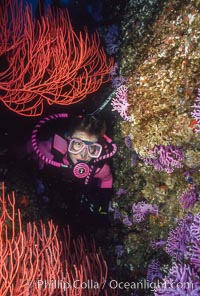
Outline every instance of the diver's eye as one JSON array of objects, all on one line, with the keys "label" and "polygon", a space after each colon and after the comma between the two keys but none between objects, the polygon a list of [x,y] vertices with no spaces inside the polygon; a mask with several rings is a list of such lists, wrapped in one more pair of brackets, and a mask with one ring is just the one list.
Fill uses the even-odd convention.
[{"label": "diver's eye", "polygon": [[84,147],[84,143],[83,142],[79,140],[74,139],[71,141],[70,148],[71,150],[75,152],[77,152],[83,148]]},{"label": "diver's eye", "polygon": [[95,143],[90,145],[89,144],[88,149],[89,153],[91,157],[99,157],[101,153],[102,147],[100,144]]},{"label": "diver's eye", "polygon": [[89,152],[91,153],[95,153],[96,149],[95,145],[89,145]]},{"label": "diver's eye", "polygon": [[82,144],[79,142],[75,142],[74,144],[74,148],[78,148],[82,147]]}]

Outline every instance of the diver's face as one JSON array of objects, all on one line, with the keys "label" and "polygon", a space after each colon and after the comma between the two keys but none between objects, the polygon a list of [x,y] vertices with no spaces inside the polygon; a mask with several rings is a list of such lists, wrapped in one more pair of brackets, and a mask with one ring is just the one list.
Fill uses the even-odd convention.
[{"label": "diver's face", "polygon": [[[86,145],[80,152],[76,154],[69,152],[69,156],[73,163],[75,164],[79,162],[88,162],[92,159],[88,154],[88,149]],[[75,131],[71,138],[78,139],[92,144],[93,143],[97,143],[98,141],[97,137],[94,135],[89,134],[83,131]],[[79,144],[78,142],[74,145],[77,145],[73,148],[78,150],[81,144]]]}]

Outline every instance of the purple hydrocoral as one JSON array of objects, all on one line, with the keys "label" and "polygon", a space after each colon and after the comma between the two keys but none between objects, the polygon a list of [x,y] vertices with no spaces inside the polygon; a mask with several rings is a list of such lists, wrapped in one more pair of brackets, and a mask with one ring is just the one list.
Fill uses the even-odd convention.
[{"label": "purple hydrocoral", "polygon": [[114,212],[113,217],[114,215],[114,220],[120,220],[121,218],[121,214],[118,209],[115,209]]},{"label": "purple hydrocoral", "polygon": [[192,235],[200,242],[200,211],[199,213],[195,215],[193,219],[193,223],[192,223],[190,228],[191,230]]},{"label": "purple hydrocoral", "polygon": [[127,148],[132,151],[134,149],[132,148],[133,142],[131,138],[130,135],[129,135],[125,137],[124,141]]},{"label": "purple hydrocoral", "polygon": [[125,216],[122,221],[124,225],[128,226],[132,226],[132,223],[128,216]]},{"label": "purple hydrocoral", "polygon": [[200,295],[200,288],[199,277],[191,266],[187,264],[183,264],[179,263],[179,264],[174,263],[172,267],[169,272],[168,276],[164,278],[163,282],[156,288],[155,292],[155,296],[187,296],[195,296]]},{"label": "purple hydrocoral", "polygon": [[152,241],[151,244],[150,244],[153,249],[157,249],[161,248],[166,245],[166,242],[168,241],[162,240],[158,241]]},{"label": "purple hydrocoral", "polygon": [[199,201],[199,194],[197,190],[197,186],[196,185],[192,185],[191,187],[183,192],[179,199],[179,201],[183,209],[186,210],[188,209],[191,210],[194,208],[195,203]]},{"label": "purple hydrocoral", "polygon": [[119,87],[121,85],[126,83],[126,78],[122,76],[118,75],[120,76],[113,76],[111,79],[112,87],[115,89]]},{"label": "purple hydrocoral", "polygon": [[115,252],[118,258],[122,256],[124,252],[124,248],[123,245],[116,245],[115,248]]},{"label": "purple hydrocoral", "polygon": [[125,142],[126,147],[131,151],[134,153],[131,156],[131,167],[133,167],[137,165],[138,163],[139,158],[137,153],[134,150],[132,146],[133,146],[133,142],[129,134],[128,136],[126,136],[124,140]]},{"label": "purple hydrocoral", "polygon": [[194,240],[193,240],[191,244],[187,253],[188,257],[190,260],[190,262],[199,273],[200,271],[200,241]]},{"label": "purple hydrocoral", "polygon": [[152,282],[156,279],[161,279],[163,278],[162,273],[160,269],[160,264],[158,260],[154,259],[149,263],[147,270],[147,281]]},{"label": "purple hydrocoral", "polygon": [[[169,236],[168,243],[171,243],[171,251],[170,255],[174,255],[178,249],[181,249],[182,256],[178,258],[180,262],[174,262],[174,263],[167,276],[163,280],[163,282],[156,288],[154,296],[160,296],[195,296],[200,295],[200,283],[199,279],[200,265],[200,212],[194,216],[190,213],[187,214],[183,220],[179,222],[179,226],[177,227],[175,231],[171,231]],[[170,240],[170,236],[171,234],[171,242]]]},{"label": "purple hydrocoral", "polygon": [[191,263],[198,272],[200,272],[200,212],[194,216],[193,222],[190,227],[191,232],[192,236],[191,243],[188,250],[187,255],[190,260]]},{"label": "purple hydrocoral", "polygon": [[131,157],[131,167],[135,167],[138,163],[139,157],[138,159],[138,154],[137,153],[133,153]]},{"label": "purple hydrocoral", "polygon": [[172,173],[174,170],[174,168],[179,168],[183,167],[182,160],[183,162],[184,156],[183,151],[181,147],[170,145],[166,146],[162,145],[155,145],[153,149],[148,151],[148,156],[146,157],[140,156],[140,157],[144,162],[146,164],[151,165],[153,166],[155,170],[164,171],[168,173]]},{"label": "purple hydrocoral", "polygon": [[126,194],[127,192],[125,189],[121,188],[117,190],[119,191],[116,192],[116,194],[119,198],[122,194]]},{"label": "purple hydrocoral", "polygon": [[112,68],[110,72],[111,78],[111,82],[114,89],[116,89],[122,85],[124,85],[126,82],[126,78],[123,76],[119,75],[118,70],[119,68],[117,63],[115,63]]},{"label": "purple hydrocoral", "polygon": [[112,111],[117,111],[120,115],[125,121],[131,121],[131,116],[128,116],[127,113],[129,104],[128,101],[128,90],[126,86],[125,85],[121,85],[121,86],[117,88],[115,96],[112,100],[111,105],[113,106]]},{"label": "purple hydrocoral", "polygon": [[200,132],[200,89],[198,89],[198,95],[195,101],[195,103],[192,107],[194,108],[193,112],[191,112],[192,117],[197,121],[197,129],[196,127],[195,132]]},{"label": "purple hydrocoral", "polygon": [[133,218],[133,222],[138,223],[139,223],[145,220],[147,214],[152,214],[157,216],[158,214],[158,207],[155,205],[148,204],[142,201],[143,202],[134,203],[132,206]]},{"label": "purple hydrocoral", "polygon": [[187,246],[191,239],[191,235],[190,226],[193,220],[193,216],[189,214],[183,219],[185,220],[180,221],[178,226],[174,229],[171,230],[168,237],[166,248],[166,252],[173,257],[174,257],[178,260],[180,260],[184,258]]},{"label": "purple hydrocoral", "polygon": [[109,55],[116,54],[118,51],[120,47],[121,42],[119,38],[120,36],[119,28],[118,25],[112,24],[108,29],[108,31],[106,35],[105,36],[106,50]]}]

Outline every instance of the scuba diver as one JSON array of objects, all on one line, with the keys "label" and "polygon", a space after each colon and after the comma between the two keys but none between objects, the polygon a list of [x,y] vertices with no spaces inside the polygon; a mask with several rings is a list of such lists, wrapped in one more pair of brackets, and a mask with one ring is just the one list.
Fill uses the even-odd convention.
[{"label": "scuba diver", "polygon": [[[101,221],[100,224],[106,224],[108,221],[107,215],[109,202],[111,197],[113,178],[111,170],[110,161],[115,154],[117,150],[116,144],[105,134],[106,128],[105,121],[98,116],[92,114],[81,116],[70,117],[67,113],[59,113],[53,115],[47,116],[38,123],[32,133],[32,146],[36,154],[39,161],[39,165],[40,169],[47,169],[52,175],[57,177],[62,197],[62,203],[67,203],[67,210],[63,222],[67,216],[70,223],[76,215],[79,218],[81,223],[88,221],[89,224]],[[57,211],[56,215],[61,215],[59,207],[55,206],[55,200],[52,208]],[[42,139],[41,134],[47,129],[47,139]]]}]

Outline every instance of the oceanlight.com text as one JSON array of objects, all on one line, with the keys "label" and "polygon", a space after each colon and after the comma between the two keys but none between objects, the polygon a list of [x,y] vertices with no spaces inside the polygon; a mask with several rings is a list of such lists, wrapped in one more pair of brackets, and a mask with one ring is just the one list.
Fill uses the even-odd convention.
[{"label": "oceanlight.com text", "polygon": [[111,289],[118,289],[125,290],[123,289],[134,290],[142,290],[151,289],[149,290],[154,291],[157,289],[164,289],[169,288],[174,290],[181,289],[188,289],[192,290],[193,288],[193,283],[191,282],[179,282],[171,280],[159,281],[155,282],[151,282],[146,280],[137,282],[131,281],[133,282],[124,282],[115,280],[111,280],[108,284]]}]

